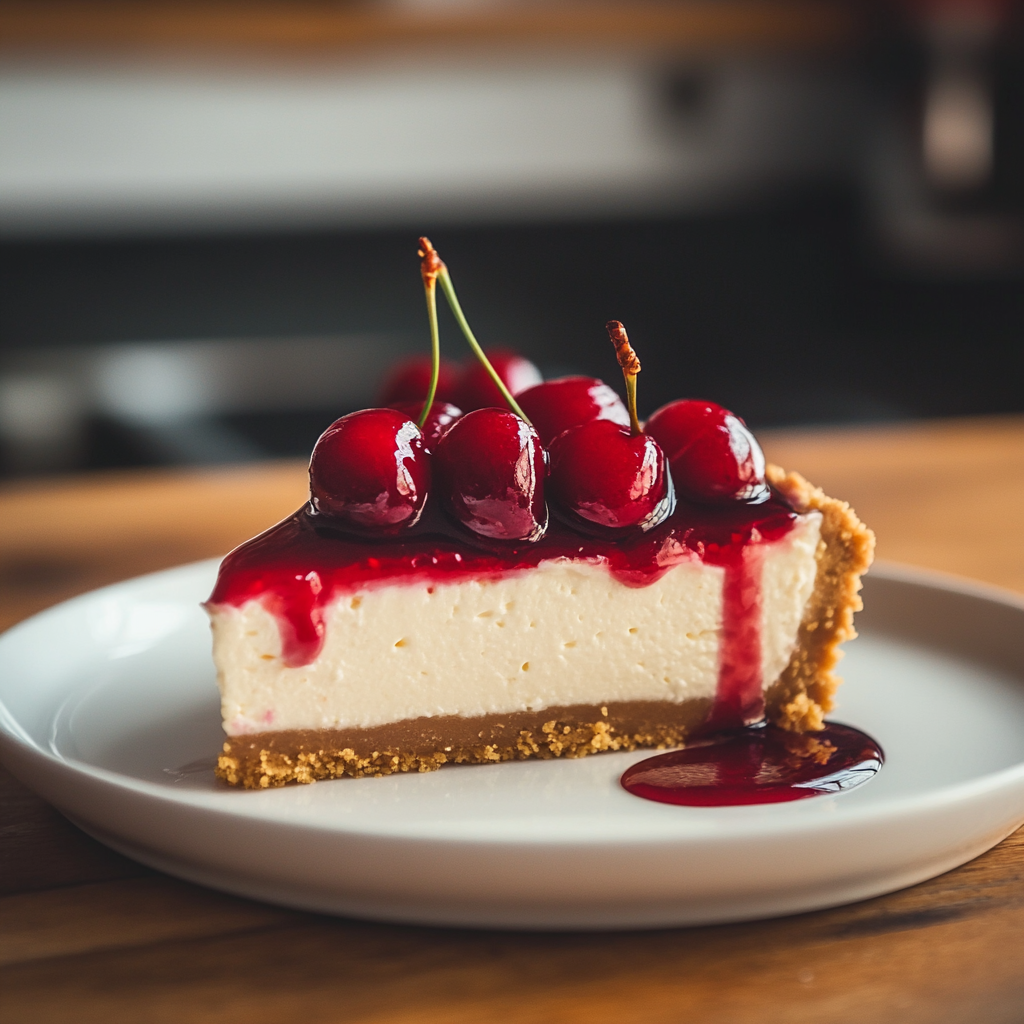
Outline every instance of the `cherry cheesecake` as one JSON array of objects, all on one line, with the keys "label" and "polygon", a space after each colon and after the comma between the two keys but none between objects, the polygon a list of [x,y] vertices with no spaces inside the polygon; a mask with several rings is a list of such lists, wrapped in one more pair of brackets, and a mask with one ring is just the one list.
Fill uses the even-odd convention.
[{"label": "cherry cheesecake", "polygon": [[660,409],[641,426],[634,401],[639,363],[620,323],[606,325],[626,382],[627,403],[600,380],[580,376],[542,382],[526,361],[507,352],[488,360],[465,323],[445,266],[425,238],[420,249],[428,300],[439,282],[481,362],[469,373],[441,372],[432,305],[433,373],[420,364],[397,369],[381,407],[344,415],[324,432],[311,455],[308,505],[226,556],[208,603],[227,739],[216,770],[224,781],[252,788],[530,758],[578,757],[604,751],[681,747],[693,738],[766,721],[793,733],[820,731],[833,700],[840,643],[852,637],[861,576],[872,560],[873,536],[850,509],[797,476],[765,464],[761,449],[741,419],[713,402],[680,399]]}]

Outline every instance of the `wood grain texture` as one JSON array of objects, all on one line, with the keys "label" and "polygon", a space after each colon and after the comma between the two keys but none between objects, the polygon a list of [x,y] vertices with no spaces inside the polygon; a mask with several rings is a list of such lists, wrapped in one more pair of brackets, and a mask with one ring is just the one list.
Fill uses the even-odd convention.
[{"label": "wood grain texture", "polygon": [[248,2],[231,0],[197,3],[180,0],[6,0],[0,3],[0,49],[126,50],[201,50],[288,53],[317,53],[379,47],[467,44],[504,47],[524,44],[675,48],[757,48],[834,46],[851,40],[859,20],[855,4],[838,0],[706,0],[628,3],[616,2],[503,3],[476,5],[443,4],[433,9],[412,4],[333,3],[310,0]]},{"label": "wood grain texture", "polygon": [[[296,919],[296,914],[214,893],[168,878],[156,876],[111,882],[101,882],[0,898],[0,966],[129,946],[155,945],[165,942],[254,930]],[[69,922],[75,920],[87,927],[69,928]]]},{"label": "wood grain texture", "polygon": [[[762,923],[641,933],[560,935],[405,928],[298,914],[216,894],[138,867],[84,836],[7,776],[0,778],[0,1022],[277,1022],[302,1018],[356,1024],[522,1022],[785,1024],[1019,1022],[1024,1014],[1024,831],[964,867],[911,889],[844,908]],[[127,575],[218,553],[293,510],[305,495],[304,466],[287,463],[221,472],[149,472],[5,487],[0,492],[0,570],[4,582],[0,611],[9,622],[66,595]],[[1024,590],[1024,417],[826,432],[780,432],[764,436],[768,456],[851,501],[879,534],[879,554]]]},{"label": "wood grain texture", "polygon": [[[1015,836],[970,865],[910,890],[846,908],[763,923],[610,935],[486,933],[398,927],[296,915],[277,924],[227,915],[218,934],[214,915],[197,899],[174,912],[177,935],[165,936],[124,914],[121,944],[111,932],[116,913],[103,913],[103,942],[89,948],[93,909],[88,898],[67,900],[65,922],[47,940],[67,952],[0,967],[0,1021],[54,1021],[248,1022],[273,1024],[298,1018],[364,1024],[519,1022],[549,1021],[654,1024],[693,1019],[710,1024],[753,1024],[888,1021],[922,1022],[1019,1021],[1024,999],[1024,883],[1019,869],[1024,843]],[[152,911],[152,902],[142,902],[139,917]],[[39,910],[40,920],[53,912],[49,904]],[[226,898],[198,892],[214,904]]]},{"label": "wood grain texture", "polygon": [[73,826],[54,809],[15,780],[4,768],[0,767],[0,896],[108,880],[128,878],[149,874],[150,870],[117,854],[98,843]]}]

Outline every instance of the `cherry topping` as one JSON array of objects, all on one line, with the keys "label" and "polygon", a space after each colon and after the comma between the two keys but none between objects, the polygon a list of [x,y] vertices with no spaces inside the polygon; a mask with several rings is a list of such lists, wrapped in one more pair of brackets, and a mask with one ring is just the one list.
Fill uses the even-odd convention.
[{"label": "cherry topping", "polygon": [[626,427],[630,425],[629,414],[619,395],[608,385],[595,378],[580,376],[569,376],[541,383],[527,389],[516,396],[520,406],[530,419],[547,447],[564,430],[592,420],[608,420]]},{"label": "cherry topping", "polygon": [[[431,406],[421,430],[427,451],[433,451],[441,437],[453,422],[462,416],[462,410],[447,401],[434,401]],[[402,412],[412,420],[417,421],[422,413],[423,401],[413,401],[395,402],[390,407]]]},{"label": "cherry topping", "polygon": [[759,444],[741,419],[717,404],[698,400],[678,400],[662,407],[646,422],[645,429],[660,442],[668,458],[675,485],[681,494],[697,502],[716,503],[740,500],[755,503],[765,500],[770,494],[765,481],[765,460]]},{"label": "cherry topping", "polygon": [[498,408],[487,408],[470,412],[456,421],[443,436],[435,449],[434,462],[442,497],[449,512],[467,527],[482,536],[502,540],[538,540],[548,525],[544,494],[545,460],[540,438],[532,427],[513,413]]},{"label": "cherry topping", "polygon": [[[463,372],[454,401],[466,412],[489,407],[502,407],[507,404],[504,397],[489,375],[486,368],[479,362],[472,362]],[[541,382],[543,378],[534,363],[507,349],[493,349],[486,352],[489,361],[513,396]]]},{"label": "cherry topping", "polygon": [[563,431],[550,444],[550,484],[554,499],[574,516],[601,527],[615,529],[638,528],[646,531],[664,521],[674,510],[674,491],[663,451],[655,439],[644,434],[636,413],[636,379],[642,367],[620,321],[609,321],[605,326],[624,376],[628,405],[626,426],[607,418],[593,418]]},{"label": "cherry topping", "polygon": [[629,430],[609,420],[595,419],[564,431],[550,445],[551,464],[549,484],[552,500],[588,522],[617,529],[638,527],[646,531],[664,521],[674,509],[674,494],[664,455],[656,440],[647,434],[632,435]]},{"label": "cherry topping", "polygon": [[421,515],[430,484],[431,474],[429,459],[420,430],[405,414],[392,409],[377,408],[355,412],[338,419],[321,435],[314,448],[310,463],[311,503],[316,512],[342,520],[354,526],[386,532],[415,523]]},{"label": "cherry topping", "polygon": [[[430,356],[412,356],[398,362],[385,379],[380,392],[380,402],[382,406],[397,407],[397,403],[418,400],[422,403],[428,394],[432,373],[432,360]],[[440,364],[436,400],[445,401],[451,399],[458,387],[460,372],[458,364],[442,360]]]}]

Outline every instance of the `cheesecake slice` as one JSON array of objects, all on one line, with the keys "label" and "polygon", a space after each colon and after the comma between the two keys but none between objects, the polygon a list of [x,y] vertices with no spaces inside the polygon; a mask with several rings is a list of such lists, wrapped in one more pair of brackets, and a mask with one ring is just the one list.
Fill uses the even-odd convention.
[{"label": "cheesecake slice", "polygon": [[852,637],[861,575],[870,564],[874,537],[849,508],[794,475],[769,466],[770,499],[762,503],[710,508],[680,500],[670,518],[650,531],[615,540],[586,535],[553,518],[542,539],[524,544],[493,543],[457,528],[436,509],[397,538],[369,539],[341,531],[305,508],[226,557],[207,608],[211,619],[226,741],[216,771],[225,782],[258,788],[348,775],[358,777],[529,758],[578,757],[603,751],[679,746],[699,730],[720,730],[767,719],[792,731],[820,730],[839,681],[834,672],[841,642]]}]

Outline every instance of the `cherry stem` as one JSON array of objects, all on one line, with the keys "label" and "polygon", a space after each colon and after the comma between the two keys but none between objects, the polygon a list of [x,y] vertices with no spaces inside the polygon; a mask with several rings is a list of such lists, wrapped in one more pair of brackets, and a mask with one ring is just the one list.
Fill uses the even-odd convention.
[{"label": "cherry stem", "polygon": [[613,320],[606,323],[606,328],[610,339],[615,347],[617,359],[623,372],[627,397],[627,405],[630,419],[631,433],[634,437],[642,432],[637,414],[636,391],[636,378],[641,369],[640,362],[628,340],[627,334],[621,322]]},{"label": "cherry stem", "polygon": [[424,267],[428,259],[432,260],[431,267],[436,266],[435,273],[454,316],[463,334],[474,353],[480,361],[512,411],[527,423],[533,425],[520,407],[487,357],[472,331],[459,303],[447,268],[427,239],[421,238],[420,242],[427,254],[424,258]]},{"label": "cherry stem", "polygon": [[418,429],[423,430],[436,394],[440,368],[440,350],[436,295],[436,285],[439,268],[443,265],[428,238],[422,236],[419,240],[420,247],[418,253],[421,258],[421,271],[425,292],[430,330],[432,351],[432,374],[424,406],[417,423]]}]

